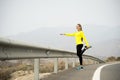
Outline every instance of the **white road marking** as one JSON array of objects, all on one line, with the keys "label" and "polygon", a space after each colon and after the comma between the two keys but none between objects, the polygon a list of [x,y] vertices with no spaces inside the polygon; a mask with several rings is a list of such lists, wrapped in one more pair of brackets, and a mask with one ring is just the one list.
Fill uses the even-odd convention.
[{"label": "white road marking", "polygon": [[110,65],[119,64],[117,63],[114,63],[110,64],[106,64],[99,67],[98,67],[94,73],[92,80],[100,80],[100,75],[102,68]]}]

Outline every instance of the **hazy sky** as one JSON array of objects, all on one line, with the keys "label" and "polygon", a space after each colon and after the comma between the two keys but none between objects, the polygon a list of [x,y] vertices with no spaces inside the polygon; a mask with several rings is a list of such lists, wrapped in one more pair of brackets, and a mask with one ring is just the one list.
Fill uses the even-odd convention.
[{"label": "hazy sky", "polygon": [[[80,23],[84,25],[98,25],[110,27],[116,27],[120,26],[120,0],[0,0],[0,36],[16,35],[22,32],[26,32],[31,31],[37,29],[41,27],[59,27],[63,26],[72,27],[76,25],[78,23]],[[92,29],[92,26],[91,27]]]}]

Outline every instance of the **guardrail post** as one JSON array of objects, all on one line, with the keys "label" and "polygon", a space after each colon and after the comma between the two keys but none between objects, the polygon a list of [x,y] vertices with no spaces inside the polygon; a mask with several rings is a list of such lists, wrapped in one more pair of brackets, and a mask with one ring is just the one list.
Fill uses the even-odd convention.
[{"label": "guardrail post", "polygon": [[88,57],[86,60],[88,66],[89,62]]},{"label": "guardrail post", "polygon": [[83,59],[86,61],[84,61],[87,66],[88,62],[87,58]]},{"label": "guardrail post", "polygon": [[58,58],[55,58],[54,63],[54,73],[57,73],[58,71]]},{"label": "guardrail post", "polygon": [[34,80],[39,80],[39,65],[40,67],[39,63],[39,59],[34,59]]},{"label": "guardrail post", "polygon": [[96,62],[95,60],[95,64],[98,64],[97,60]]},{"label": "guardrail post", "polygon": [[75,58],[73,58],[73,65],[71,66],[75,67]]},{"label": "guardrail post", "polygon": [[65,58],[65,69],[68,69],[68,60],[69,59]]}]

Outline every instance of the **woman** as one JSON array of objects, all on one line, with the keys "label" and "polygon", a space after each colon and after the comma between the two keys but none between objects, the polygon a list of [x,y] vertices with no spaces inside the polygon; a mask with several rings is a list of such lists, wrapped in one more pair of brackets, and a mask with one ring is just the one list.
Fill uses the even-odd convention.
[{"label": "woman", "polygon": [[[76,28],[77,30],[78,31],[70,34],[69,33],[61,34],[60,35],[70,36],[74,36],[76,40],[76,43],[77,55],[79,57],[80,65],[83,65],[82,61],[83,63],[82,53],[83,41],[85,42],[87,48],[89,48],[90,47],[88,42],[85,36],[83,30],[82,32],[82,28],[81,24],[77,24]],[[76,69],[84,69],[82,68],[84,67],[80,66]]]}]

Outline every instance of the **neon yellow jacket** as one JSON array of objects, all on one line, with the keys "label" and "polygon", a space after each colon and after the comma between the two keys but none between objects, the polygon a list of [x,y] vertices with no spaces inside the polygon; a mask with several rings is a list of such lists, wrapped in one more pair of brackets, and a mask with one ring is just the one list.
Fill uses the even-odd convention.
[{"label": "neon yellow jacket", "polygon": [[83,39],[87,47],[89,47],[89,44],[85,36],[83,31],[77,31],[79,32],[70,33],[72,34],[68,33],[65,33],[66,36],[74,36],[76,40],[76,45],[81,44],[83,44]]}]

